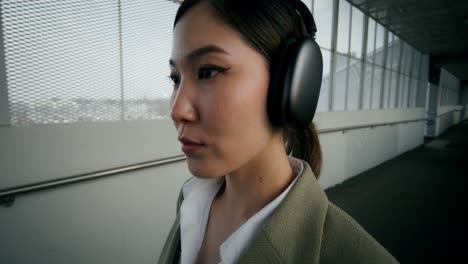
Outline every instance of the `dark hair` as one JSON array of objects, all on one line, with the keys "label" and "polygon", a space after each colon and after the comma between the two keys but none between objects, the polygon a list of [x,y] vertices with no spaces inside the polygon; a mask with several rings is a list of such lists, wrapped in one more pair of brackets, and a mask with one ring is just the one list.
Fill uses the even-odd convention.
[{"label": "dark hair", "polygon": [[[184,0],[177,12],[174,23],[174,27],[185,13],[198,3],[207,2],[214,12],[213,13],[216,17],[238,32],[243,39],[263,56],[268,64],[270,65],[282,41],[287,38],[294,38],[299,39],[310,35],[305,29],[300,16],[292,3],[300,0],[199,0]],[[303,130],[296,130],[283,128],[287,154],[292,152],[292,156],[307,161],[310,165],[316,177],[320,175],[322,163],[322,153],[317,131],[315,126],[312,122],[309,127]]]}]

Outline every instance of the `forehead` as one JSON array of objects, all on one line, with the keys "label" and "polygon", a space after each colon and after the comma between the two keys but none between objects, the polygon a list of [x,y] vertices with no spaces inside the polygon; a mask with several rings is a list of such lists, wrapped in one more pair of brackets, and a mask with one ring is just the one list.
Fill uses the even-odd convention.
[{"label": "forehead", "polygon": [[237,51],[244,46],[248,46],[240,36],[238,32],[226,25],[222,20],[215,16],[211,8],[207,3],[200,3],[193,7],[179,20],[174,29],[172,51],[171,59],[176,60],[180,60],[191,51],[198,48],[210,45],[216,45],[229,52],[229,53]]}]

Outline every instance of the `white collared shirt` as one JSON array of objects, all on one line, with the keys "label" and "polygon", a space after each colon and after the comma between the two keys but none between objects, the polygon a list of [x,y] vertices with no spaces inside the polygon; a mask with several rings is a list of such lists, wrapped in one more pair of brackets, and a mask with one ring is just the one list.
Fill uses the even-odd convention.
[{"label": "white collared shirt", "polygon": [[[195,263],[197,256],[202,244],[212,201],[218,192],[224,181],[224,177],[219,179],[203,179],[193,177],[190,181],[186,182],[183,187],[183,194],[184,198],[180,210],[181,253],[181,264],[190,264]],[[253,238],[257,230],[259,230],[264,221],[268,218],[284,199],[303,171],[303,165],[301,161],[292,157],[288,157],[288,161],[296,176],[295,180],[277,197],[254,215],[244,223],[221,244],[220,249],[220,263],[225,264],[237,263],[239,258]]]}]

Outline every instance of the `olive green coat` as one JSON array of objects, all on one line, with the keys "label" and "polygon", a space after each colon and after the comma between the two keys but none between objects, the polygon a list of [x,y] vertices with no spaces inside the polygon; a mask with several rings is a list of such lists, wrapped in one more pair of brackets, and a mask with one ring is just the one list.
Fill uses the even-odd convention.
[{"label": "olive green coat", "polygon": [[[304,167],[303,173],[292,188],[286,197],[276,210],[266,221],[258,232],[249,246],[240,258],[240,263],[253,263],[257,264],[264,263],[345,263],[349,264],[358,263],[398,263],[394,257],[374,239],[353,219],[343,211],[329,201],[308,164],[303,161]],[[171,229],[159,259],[159,263],[174,263],[174,258],[179,250],[180,240],[180,227],[179,208],[183,199],[181,191],[178,202],[176,219]]]}]

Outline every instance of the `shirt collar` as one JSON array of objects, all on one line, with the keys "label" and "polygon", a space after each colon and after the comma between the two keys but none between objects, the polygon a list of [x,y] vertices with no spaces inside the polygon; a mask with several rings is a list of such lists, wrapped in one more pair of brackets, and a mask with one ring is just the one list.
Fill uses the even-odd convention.
[{"label": "shirt collar", "polygon": [[[210,209],[212,201],[218,192],[224,181],[224,177],[216,179],[206,179],[194,177],[183,185],[183,191],[184,200],[181,206],[180,213],[181,249],[182,247],[181,263],[191,263],[195,261],[203,240]],[[258,212],[237,229],[228,239],[221,244],[220,249],[220,255],[221,263],[236,263],[242,253],[248,245],[265,220],[269,217],[284,199],[303,171],[304,167],[303,163],[299,160],[292,157],[288,157],[289,163],[296,177],[294,181],[277,197]]]}]

